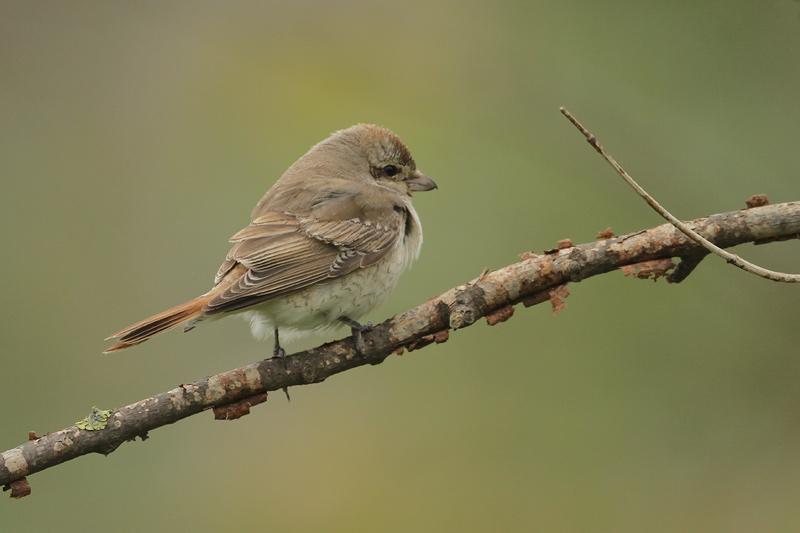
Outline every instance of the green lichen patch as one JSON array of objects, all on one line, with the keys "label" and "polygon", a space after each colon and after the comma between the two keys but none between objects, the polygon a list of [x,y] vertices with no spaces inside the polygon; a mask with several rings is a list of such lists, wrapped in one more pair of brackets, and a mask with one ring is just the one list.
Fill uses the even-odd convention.
[{"label": "green lichen patch", "polygon": [[91,414],[83,419],[75,423],[76,427],[86,430],[91,431],[101,430],[105,428],[112,413],[112,410],[103,410],[93,406]]}]

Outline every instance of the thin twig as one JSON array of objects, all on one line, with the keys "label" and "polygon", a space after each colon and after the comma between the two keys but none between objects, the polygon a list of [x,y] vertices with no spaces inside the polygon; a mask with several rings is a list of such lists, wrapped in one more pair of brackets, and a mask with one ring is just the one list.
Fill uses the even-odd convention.
[{"label": "thin twig", "polygon": [[[125,442],[148,437],[149,431],[213,408],[218,419],[236,419],[265,398],[264,393],[286,387],[320,382],[335,374],[368,364],[379,364],[391,354],[447,341],[449,330],[469,326],[482,317],[492,316],[495,323],[512,317],[508,307],[520,302],[530,305],[544,300],[535,296],[547,293],[556,311],[562,307],[566,291],[557,287],[618,269],[623,266],[662,258],[689,257],[704,250],[669,223],[651,229],[560,249],[541,255],[526,253],[521,261],[485,273],[382,323],[363,333],[365,352],[358,353],[351,337],[288,356],[285,360],[267,359],[187,384],[111,411],[94,409],[89,417],[67,428],[40,436],[28,433],[25,443],[0,454],[0,486],[8,486],[16,496],[28,493],[24,477],[88,453],[110,454]],[[790,202],[714,215],[691,222],[693,229],[725,247],[771,238],[800,235],[800,202]]]},{"label": "thin twig", "polygon": [[657,212],[687,236],[711,252],[723,258],[728,262],[746,271],[769,280],[788,283],[800,283],[800,274],[793,274],[774,271],[761,267],[743,259],[737,255],[726,251],[707,240],[674,216],[632,178],[616,160],[613,156],[607,153],[594,134],[593,134],[566,109],[562,106],[559,111],[581,132],[588,142],[640,196]]}]

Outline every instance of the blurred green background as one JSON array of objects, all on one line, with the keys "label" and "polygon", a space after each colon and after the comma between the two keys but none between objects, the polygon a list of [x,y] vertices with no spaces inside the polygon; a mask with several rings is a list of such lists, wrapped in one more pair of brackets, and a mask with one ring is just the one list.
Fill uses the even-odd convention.
[{"label": "blurred green background", "polygon": [[[0,449],[14,447],[31,431],[51,432],[84,417],[93,405],[111,408],[268,355],[270,348],[251,339],[244,321],[227,319],[189,334],[168,333],[134,350],[102,357],[103,337],[120,327],[204,291],[227,249],[226,238],[245,224],[250,209],[275,178],[308,147],[334,130],[367,120],[391,127],[410,145],[421,168],[439,181],[440,191],[415,197],[426,233],[422,257],[387,304],[369,317],[375,322],[516,257],[521,251],[549,249],[560,237],[586,242],[607,225],[622,233],[661,223],[619,180],[557,112],[564,104],[588,124],[634,175],[680,217],[738,209],[752,193],[767,193],[772,201],[800,200],[796,131],[800,118],[800,3],[794,0],[673,2],[530,1],[526,2],[41,2],[0,3],[0,146],[2,277]],[[450,342],[295,390],[290,404],[277,394],[241,421],[220,424],[207,413],[154,432],[148,442],[125,445],[109,457],[87,456],[31,477],[33,496],[20,501],[0,501],[1,532],[40,531],[567,531],[800,531],[800,366],[797,288],[756,279],[712,257],[679,286],[632,280],[613,273],[574,285],[566,311],[554,318],[546,305],[519,311],[510,322],[491,329],[482,323],[453,335]],[[741,253],[772,268],[798,271],[800,252],[797,241],[742,248]],[[326,340],[315,338],[288,347],[293,351]]]}]

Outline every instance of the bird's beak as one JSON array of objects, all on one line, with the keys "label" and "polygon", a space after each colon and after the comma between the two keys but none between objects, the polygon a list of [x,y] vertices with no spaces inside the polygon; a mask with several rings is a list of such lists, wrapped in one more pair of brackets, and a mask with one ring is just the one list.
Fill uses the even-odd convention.
[{"label": "bird's beak", "polygon": [[434,180],[417,170],[416,169],[406,181],[408,187],[410,191],[427,191],[439,188]]}]

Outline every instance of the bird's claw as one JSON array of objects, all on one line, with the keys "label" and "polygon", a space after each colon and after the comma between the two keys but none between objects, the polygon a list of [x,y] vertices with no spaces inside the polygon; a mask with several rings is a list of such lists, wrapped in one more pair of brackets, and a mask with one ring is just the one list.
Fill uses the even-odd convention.
[{"label": "bird's claw", "polygon": [[367,348],[363,338],[363,333],[372,329],[375,325],[370,321],[363,324],[347,317],[341,317],[340,320],[351,328],[351,334],[353,338],[355,351],[360,357],[365,357],[367,353]]},{"label": "bird's claw", "polygon": [[[286,352],[280,345],[278,333],[278,329],[276,328],[274,333],[275,343],[273,350],[273,358],[280,359],[283,363],[284,370],[287,370],[286,356]],[[292,401],[288,392],[288,387],[285,386],[281,388],[286,396],[287,401]]]}]

